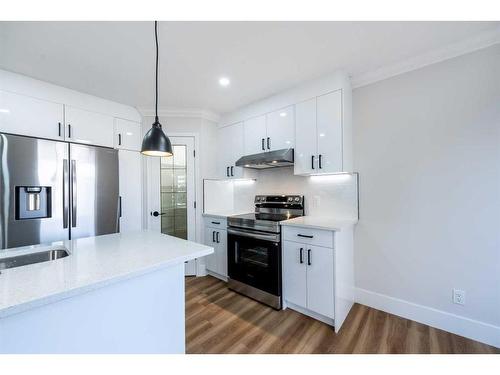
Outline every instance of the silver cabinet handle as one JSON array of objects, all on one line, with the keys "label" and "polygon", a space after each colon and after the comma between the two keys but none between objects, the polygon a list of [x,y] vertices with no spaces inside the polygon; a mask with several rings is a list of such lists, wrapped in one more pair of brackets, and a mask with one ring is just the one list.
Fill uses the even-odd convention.
[{"label": "silver cabinet handle", "polygon": [[71,178],[72,200],[72,211],[71,215],[72,227],[76,227],[77,225],[77,179],[76,160],[71,160]]},{"label": "silver cabinet handle", "polygon": [[69,208],[69,167],[68,160],[64,158],[63,163],[63,217],[63,228],[68,228]]}]

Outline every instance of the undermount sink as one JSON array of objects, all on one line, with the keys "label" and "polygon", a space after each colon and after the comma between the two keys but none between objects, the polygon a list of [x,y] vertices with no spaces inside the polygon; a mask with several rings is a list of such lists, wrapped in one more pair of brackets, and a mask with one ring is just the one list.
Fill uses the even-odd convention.
[{"label": "undermount sink", "polygon": [[15,256],[10,257],[0,258],[0,271],[6,269],[28,265],[38,263],[50,261],[58,259],[63,258],[69,255],[68,251],[64,249],[52,249],[44,251],[37,252]]}]

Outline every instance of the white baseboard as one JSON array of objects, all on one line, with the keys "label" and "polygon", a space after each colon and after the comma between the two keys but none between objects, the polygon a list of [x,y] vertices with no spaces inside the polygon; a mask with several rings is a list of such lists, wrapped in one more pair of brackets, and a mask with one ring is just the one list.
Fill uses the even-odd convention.
[{"label": "white baseboard", "polygon": [[361,304],[421,323],[462,336],[500,348],[500,327],[443,311],[396,298],[359,288],[355,288],[355,301]]}]

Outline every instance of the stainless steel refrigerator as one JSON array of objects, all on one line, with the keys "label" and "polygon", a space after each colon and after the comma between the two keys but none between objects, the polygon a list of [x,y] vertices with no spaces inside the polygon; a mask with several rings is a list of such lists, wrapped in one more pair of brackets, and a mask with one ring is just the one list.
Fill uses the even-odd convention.
[{"label": "stainless steel refrigerator", "polygon": [[4,134],[0,133],[0,249],[107,234],[119,232],[119,198],[118,151],[112,149]]}]

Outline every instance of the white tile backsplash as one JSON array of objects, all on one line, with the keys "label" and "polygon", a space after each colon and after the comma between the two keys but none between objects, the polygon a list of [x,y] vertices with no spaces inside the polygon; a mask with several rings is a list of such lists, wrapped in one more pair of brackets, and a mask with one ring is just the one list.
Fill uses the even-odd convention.
[{"label": "white tile backsplash", "polygon": [[233,197],[222,197],[222,192],[227,195],[230,189],[221,189],[222,184],[213,183],[214,188],[207,189],[214,193],[210,196],[205,195],[205,207],[216,209],[218,205],[227,207],[230,203],[231,198],[233,209],[238,212],[252,212],[254,208],[254,195],[290,194],[305,195],[305,215],[318,216],[334,216],[339,218],[352,219],[358,217],[358,174],[343,174],[305,177],[293,175],[293,167],[284,167],[259,171],[256,180],[239,180],[231,181],[233,188]]}]

